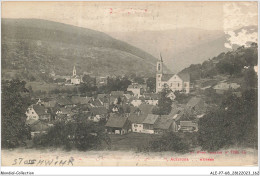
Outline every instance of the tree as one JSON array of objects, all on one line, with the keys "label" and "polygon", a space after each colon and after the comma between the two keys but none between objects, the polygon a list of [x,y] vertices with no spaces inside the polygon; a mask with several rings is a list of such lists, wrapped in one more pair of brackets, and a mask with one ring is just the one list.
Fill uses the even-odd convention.
[{"label": "tree", "polygon": [[143,78],[141,77],[136,77],[134,78],[134,82],[135,82],[139,84],[144,84],[145,82]]},{"label": "tree", "polygon": [[30,132],[28,127],[25,123],[26,121],[26,117],[25,113],[28,107],[31,103],[31,101],[30,96],[28,91],[25,87],[26,82],[24,81],[16,80],[12,80],[10,81],[3,81],[2,84],[2,137],[1,139],[2,143],[2,147],[7,148],[12,148],[20,146],[25,144],[25,142],[29,137],[30,139]]},{"label": "tree", "polygon": [[110,143],[110,139],[104,132],[104,126],[97,123],[95,123],[88,121],[82,120],[78,120],[75,122],[60,122],[55,124],[55,126],[50,128],[47,134],[42,135],[34,138],[33,142],[36,147],[59,147],[70,150],[70,149],[75,148],[81,151],[84,151],[94,149],[96,150],[102,147],[102,142],[106,142],[109,147]]},{"label": "tree", "polygon": [[171,90],[169,88],[165,87],[160,94],[161,94],[161,97],[158,102],[158,106],[156,107],[152,110],[153,114],[162,115],[167,115],[171,112],[172,106],[171,108],[172,102],[172,100],[170,98],[166,97],[167,95]]},{"label": "tree", "polygon": [[150,92],[155,92],[156,84],[156,78],[154,77],[149,77],[146,82],[147,84],[147,86]]},{"label": "tree", "polygon": [[84,75],[82,79],[84,83],[85,83],[90,86],[95,86],[96,84],[96,79],[91,77],[88,75]]},{"label": "tree", "polygon": [[239,98],[232,94],[232,92],[228,92],[224,96],[221,106],[213,109],[208,112],[206,116],[199,120],[199,134],[198,141],[201,146],[203,150],[215,151],[220,149],[224,147],[228,147],[234,145],[239,145],[243,147],[257,147],[257,128],[258,130],[257,122],[257,90],[251,89],[253,90],[247,90],[243,92],[242,97]]},{"label": "tree", "polygon": [[245,85],[246,89],[257,89],[257,76],[253,68],[249,68],[248,71],[247,69],[244,75],[244,77]]}]

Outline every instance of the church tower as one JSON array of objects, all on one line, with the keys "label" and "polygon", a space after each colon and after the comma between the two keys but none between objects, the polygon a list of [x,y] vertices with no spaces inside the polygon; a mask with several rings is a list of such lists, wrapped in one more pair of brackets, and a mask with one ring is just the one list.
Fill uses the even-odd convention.
[{"label": "church tower", "polygon": [[161,80],[163,73],[163,62],[161,54],[160,55],[160,60],[159,58],[157,62],[157,66],[156,70],[157,68],[156,77],[156,93],[158,93],[161,89],[162,85],[161,84]]},{"label": "church tower", "polygon": [[73,73],[73,77],[76,76],[76,69],[74,64]]}]

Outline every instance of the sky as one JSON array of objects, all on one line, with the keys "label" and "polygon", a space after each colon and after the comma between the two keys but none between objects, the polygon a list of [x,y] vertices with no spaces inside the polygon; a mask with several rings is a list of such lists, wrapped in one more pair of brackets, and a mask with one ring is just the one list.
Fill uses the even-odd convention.
[{"label": "sky", "polygon": [[86,2],[49,2],[2,2],[2,18],[33,18],[44,19],[87,28],[104,32],[114,32],[118,31],[122,32],[135,31],[144,31],[149,30],[154,31],[169,30],[188,27],[191,28],[197,28],[209,30],[223,30],[226,32],[247,25],[257,25],[257,2]]}]

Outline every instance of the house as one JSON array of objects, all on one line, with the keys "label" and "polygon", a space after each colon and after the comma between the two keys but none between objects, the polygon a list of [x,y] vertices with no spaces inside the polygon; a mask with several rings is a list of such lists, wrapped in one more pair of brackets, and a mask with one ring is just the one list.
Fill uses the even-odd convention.
[{"label": "house", "polygon": [[159,115],[149,114],[148,115],[143,122],[143,133],[147,133],[152,134],[154,133],[154,126],[158,119],[159,119]]},{"label": "house", "polygon": [[58,97],[56,100],[58,105],[61,107],[73,107],[74,105],[74,104],[71,100],[70,98],[62,96],[63,97]]},{"label": "house", "polygon": [[125,99],[128,101],[132,99],[133,97],[133,95],[129,93],[125,93],[127,94],[124,94]]},{"label": "house", "polygon": [[164,87],[166,86],[174,92],[177,91],[188,93],[190,92],[190,75],[186,73],[170,74],[164,74],[163,71],[163,63],[162,56],[161,58],[157,63],[156,83],[156,93],[161,92]]},{"label": "house", "polygon": [[137,115],[139,114],[131,114],[129,117],[129,121],[131,122],[131,126],[132,132],[144,133],[143,132],[143,122],[147,116],[148,115],[141,114]]},{"label": "house", "polygon": [[142,95],[144,91],[143,87],[140,85],[136,83],[129,85],[127,89],[127,91],[129,91],[133,92],[134,96],[139,97],[141,96],[139,95]]},{"label": "house", "polygon": [[93,107],[103,107],[103,103],[102,102],[100,99],[95,99],[91,101],[90,100],[90,105]]},{"label": "house", "polygon": [[173,101],[176,97],[174,93],[175,92],[169,92],[166,96],[166,97],[171,99]]},{"label": "house", "polygon": [[100,77],[96,77],[96,85],[99,87],[107,85],[107,77],[102,76]]},{"label": "house", "polygon": [[110,117],[109,118],[105,126],[106,128],[106,132],[109,134],[120,134],[122,135],[128,133],[131,129],[131,124],[127,117],[123,117],[115,115],[114,115]]},{"label": "house", "polygon": [[214,86],[213,88],[216,92],[218,94],[222,94],[226,91],[230,89],[233,89],[234,90],[239,88],[240,86],[239,84],[235,83],[220,82],[220,83]]},{"label": "house", "polygon": [[27,118],[27,120],[28,120],[32,119],[37,121],[38,120],[50,121],[51,117],[51,115],[50,115],[45,107],[40,105],[33,105],[29,106],[25,114],[26,114]]},{"label": "house", "polygon": [[189,113],[203,113],[205,110],[205,102],[201,99],[203,98],[196,97],[192,97],[188,102],[185,108],[186,111],[189,111]]},{"label": "house", "polygon": [[186,132],[197,132],[198,130],[198,126],[197,122],[191,121],[180,121],[179,130],[179,131]]},{"label": "house", "polygon": [[98,98],[98,99],[101,103],[106,109],[109,109],[109,104],[110,106],[109,102],[109,98],[105,97],[103,98]]},{"label": "house", "polygon": [[62,120],[69,121],[73,119],[73,115],[76,113],[72,112],[72,109],[70,108],[60,107],[62,108],[57,108],[56,113],[55,119],[58,120]]},{"label": "house", "polygon": [[44,107],[49,108],[53,108],[57,106],[57,104],[56,100],[52,100],[50,101],[44,102],[46,101],[42,102],[42,103]]},{"label": "house", "polygon": [[144,100],[146,104],[152,105],[156,106],[154,105],[158,105],[158,100],[154,100],[148,99],[149,100]]},{"label": "house", "polygon": [[171,117],[167,115],[162,115],[156,122],[154,125],[154,133],[157,134],[161,134],[167,132],[176,132],[178,131],[178,127],[175,120]]},{"label": "house", "polygon": [[73,96],[72,95],[71,100],[74,105],[81,104],[88,104],[91,100],[91,98],[87,97]]},{"label": "house", "polygon": [[132,105],[136,107],[140,106],[142,104],[142,100],[138,99],[133,99],[131,102]]},{"label": "house", "polygon": [[139,108],[134,106],[130,106],[130,114],[140,114],[141,112]]},{"label": "house", "polygon": [[154,93],[144,93],[143,96],[146,100],[148,99],[155,100],[159,100],[160,98],[160,94]]},{"label": "house", "polygon": [[123,97],[124,93],[124,91],[111,91],[110,95],[113,96],[119,97]]},{"label": "house", "polygon": [[31,133],[31,137],[33,138],[38,135],[45,134],[46,134],[48,130],[50,127],[47,123],[40,120],[39,120],[35,122],[30,125]]},{"label": "house", "polygon": [[89,120],[93,121],[94,122],[99,122],[102,118],[105,119],[107,118],[108,113],[106,108],[104,107],[94,107],[90,109],[91,115],[89,118]]},{"label": "house", "polygon": [[142,104],[137,108],[139,108],[142,114],[152,114],[152,111],[155,106],[154,105],[146,104]]}]

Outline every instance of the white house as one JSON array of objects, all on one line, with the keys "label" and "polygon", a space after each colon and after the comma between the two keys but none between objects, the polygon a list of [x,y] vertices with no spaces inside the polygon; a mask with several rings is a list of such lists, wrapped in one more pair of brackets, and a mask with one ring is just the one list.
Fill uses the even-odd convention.
[{"label": "white house", "polygon": [[159,115],[149,114],[148,115],[142,123],[143,125],[143,131],[141,132],[146,133],[153,134],[154,132],[154,126],[158,119],[159,119]]},{"label": "white house", "polygon": [[27,120],[35,120],[35,121],[39,120],[43,120],[50,121],[51,116],[50,115],[47,111],[48,110],[43,107],[45,106],[37,105],[33,105],[29,106],[25,114],[26,114],[27,118]]},{"label": "white house", "polygon": [[160,92],[166,86],[174,92],[177,91],[188,93],[190,92],[190,75],[186,73],[170,74],[164,74],[163,71],[163,62],[162,57],[157,63],[156,83],[156,93]]},{"label": "white house", "polygon": [[140,106],[142,104],[142,100],[136,99],[135,99],[131,101],[131,104],[136,107]]},{"label": "white house", "polygon": [[131,126],[132,132],[143,133],[143,122],[145,119],[147,115],[141,114],[137,115],[139,114],[131,114],[128,119],[129,119],[130,123],[131,121]]},{"label": "white house", "polygon": [[138,84],[134,83],[134,84],[129,85],[127,89],[127,91],[132,91],[134,95],[134,96],[141,97],[139,96],[143,94],[143,90],[144,90],[142,86]]}]

